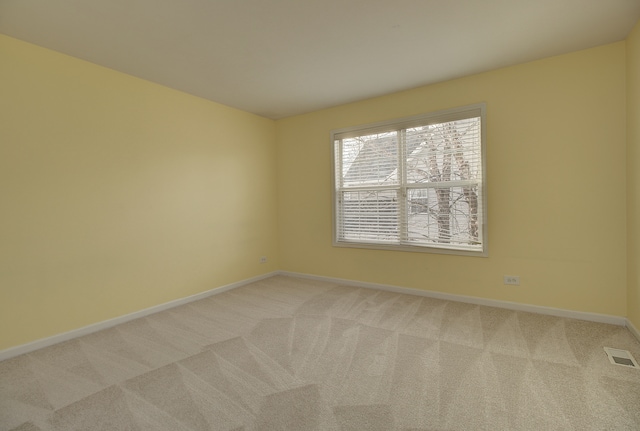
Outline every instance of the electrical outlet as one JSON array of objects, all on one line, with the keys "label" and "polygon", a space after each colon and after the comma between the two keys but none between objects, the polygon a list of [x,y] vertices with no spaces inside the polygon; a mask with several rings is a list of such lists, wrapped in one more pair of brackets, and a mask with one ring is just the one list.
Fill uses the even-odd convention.
[{"label": "electrical outlet", "polygon": [[263,264],[267,262],[267,257],[265,256],[261,256],[260,259],[260,263]]},{"label": "electrical outlet", "polygon": [[503,278],[505,286],[506,285],[520,285],[520,277],[518,276],[509,276],[505,275]]}]

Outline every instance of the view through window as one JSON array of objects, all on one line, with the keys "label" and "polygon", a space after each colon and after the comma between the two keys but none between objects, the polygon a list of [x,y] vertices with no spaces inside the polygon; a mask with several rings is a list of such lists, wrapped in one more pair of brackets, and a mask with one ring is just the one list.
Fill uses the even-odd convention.
[{"label": "view through window", "polygon": [[486,255],[486,236],[483,137],[484,105],[474,106],[332,132],[334,147],[334,245],[449,252],[465,254]]}]

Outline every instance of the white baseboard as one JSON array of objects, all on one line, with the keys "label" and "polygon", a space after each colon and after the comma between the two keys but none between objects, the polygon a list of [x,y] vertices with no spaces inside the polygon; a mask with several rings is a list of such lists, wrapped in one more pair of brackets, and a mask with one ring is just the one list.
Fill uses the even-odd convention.
[{"label": "white baseboard", "polygon": [[639,343],[640,341],[640,332],[633,324],[629,319],[626,319],[626,326],[629,330],[636,338],[638,341]]},{"label": "white baseboard", "polygon": [[228,291],[241,286],[277,275],[278,271],[266,274],[215,288],[209,290],[201,293],[172,301],[108,320],[89,325],[81,328],[10,348],[0,351],[0,361],[8,359],[43,348],[102,330],[110,328],[117,325],[162,311]]},{"label": "white baseboard", "polygon": [[197,294],[145,309],[50,337],[0,351],[0,361],[8,359],[56,344],[89,334],[162,311],[228,291],[241,286],[277,275],[288,276],[322,281],[357,287],[367,288],[434,298],[528,312],[624,326],[640,341],[640,332],[627,318],[623,317],[568,310],[497,300],[431,291],[381,284],[284,271],[276,271],[270,273],[222,286]]},{"label": "white baseboard", "polygon": [[368,288],[440,299],[474,304],[507,309],[582,320],[630,327],[631,323],[624,317],[569,310],[497,300],[453,294],[380,284],[328,277],[284,271],[279,271],[280,275],[337,283],[350,286]]}]

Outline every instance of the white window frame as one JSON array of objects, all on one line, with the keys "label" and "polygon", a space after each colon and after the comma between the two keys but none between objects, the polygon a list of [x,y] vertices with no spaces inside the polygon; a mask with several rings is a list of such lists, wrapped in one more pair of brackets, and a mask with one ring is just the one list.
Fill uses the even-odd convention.
[{"label": "white window frame", "polygon": [[[338,129],[331,131],[332,163],[333,240],[333,245],[337,247],[345,247],[447,254],[482,257],[488,257],[487,206],[486,170],[486,107],[485,102],[467,106],[404,118]],[[423,245],[409,244],[401,238],[399,243],[390,243],[365,240],[349,240],[338,237],[341,230],[340,221],[341,204],[339,199],[343,191],[355,190],[359,188],[342,187],[341,181],[342,163],[342,140],[347,138],[408,128],[443,123],[475,117],[480,117],[481,163],[481,178],[478,182],[480,210],[478,212],[478,234],[481,250],[466,250],[450,244],[442,243]],[[405,179],[401,179],[399,189],[402,189],[399,214],[398,230],[406,216],[407,200],[405,192],[413,187],[405,183]],[[398,172],[404,171],[404,160],[398,166]],[[383,188],[390,191],[393,187]],[[405,159],[398,156],[401,161]]]}]

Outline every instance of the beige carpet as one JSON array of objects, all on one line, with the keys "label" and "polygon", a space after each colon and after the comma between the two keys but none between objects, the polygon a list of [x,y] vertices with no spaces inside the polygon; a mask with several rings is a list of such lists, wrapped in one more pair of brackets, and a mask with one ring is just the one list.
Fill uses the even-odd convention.
[{"label": "beige carpet", "polygon": [[629,350],[640,359],[640,344],[622,327],[278,276],[0,363],[0,430],[157,430],[162,431],[207,430],[640,430],[640,371],[610,364],[602,348],[606,346]]}]

